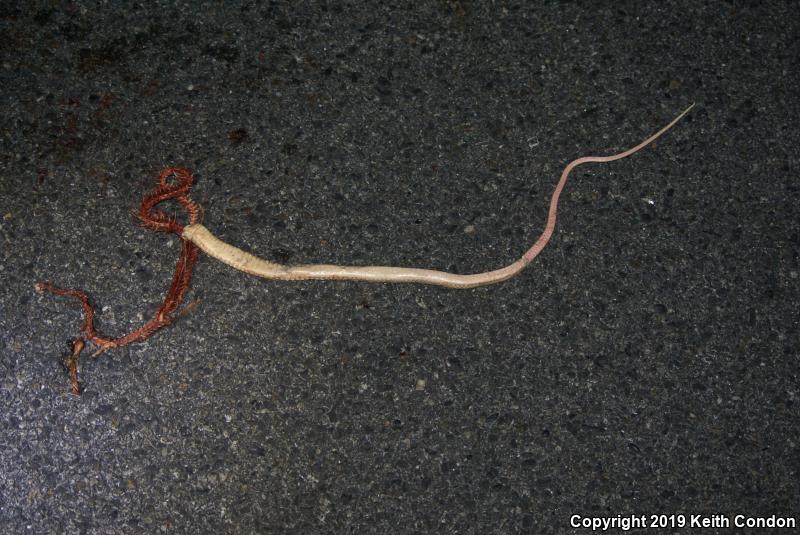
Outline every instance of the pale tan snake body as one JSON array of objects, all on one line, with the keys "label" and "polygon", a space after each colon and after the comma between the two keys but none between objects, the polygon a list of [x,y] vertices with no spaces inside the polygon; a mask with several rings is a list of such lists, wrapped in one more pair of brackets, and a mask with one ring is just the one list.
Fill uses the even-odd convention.
[{"label": "pale tan snake body", "polygon": [[344,266],[325,264],[295,265],[284,265],[267,261],[220,240],[201,224],[191,224],[184,227],[182,237],[192,242],[206,253],[238,270],[264,278],[280,280],[347,280],[389,283],[417,283],[464,289],[488,285],[504,281],[518,274],[543,250],[553,234],[556,222],[559,197],[572,170],[581,164],[610,162],[630,156],[653,142],[671,128],[691,110],[693,104],[660,130],[634,147],[617,154],[606,156],[585,156],[572,161],[564,169],[552,195],[545,229],[536,241],[521,258],[507,266],[491,271],[473,274],[458,274],[428,269],[382,266]]}]

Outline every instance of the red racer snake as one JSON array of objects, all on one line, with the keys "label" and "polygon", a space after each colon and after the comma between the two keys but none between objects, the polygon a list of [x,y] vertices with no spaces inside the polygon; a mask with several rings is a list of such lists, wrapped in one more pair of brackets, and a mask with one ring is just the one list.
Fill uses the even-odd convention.
[{"label": "red racer snake", "polygon": [[[565,167],[551,197],[546,226],[539,237],[520,259],[500,269],[476,274],[459,274],[427,269],[379,266],[345,266],[322,264],[287,266],[264,260],[216,238],[207,228],[200,224],[200,206],[188,196],[194,178],[187,169],[179,167],[166,168],[159,175],[157,188],[144,196],[138,216],[145,227],[153,231],[176,234],[181,237],[182,247],[169,290],[163,302],[152,318],[139,328],[116,338],[100,334],[94,327],[95,310],[87,294],[79,290],[62,289],[48,282],[40,282],[35,285],[37,290],[77,299],[85,312],[81,330],[84,334],[74,340],[72,353],[65,361],[71,376],[73,393],[80,394],[77,367],[77,361],[88,340],[100,348],[95,354],[146,339],[158,330],[172,323],[193,305],[178,310],[191,283],[192,273],[200,250],[237,269],[263,278],[283,280],[348,280],[389,283],[417,283],[443,286],[451,288],[472,288],[501,282],[518,274],[543,250],[554,232],[559,198],[572,170],[585,163],[598,163],[614,161],[630,156],[652,143],[670,129],[691,110],[693,104],[659,131],[632,148],[617,154],[606,156],[585,156],[572,161]],[[169,200],[177,201],[187,213],[188,220],[185,226],[158,209],[156,205]]]}]

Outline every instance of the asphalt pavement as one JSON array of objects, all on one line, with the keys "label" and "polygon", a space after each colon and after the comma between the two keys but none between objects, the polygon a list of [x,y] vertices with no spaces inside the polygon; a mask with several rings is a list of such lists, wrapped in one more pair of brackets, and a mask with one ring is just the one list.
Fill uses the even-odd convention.
[{"label": "asphalt pavement", "polygon": [[[3,2],[0,16],[0,533],[190,533],[619,533],[739,533],[736,522],[800,522],[800,335],[800,188],[798,180],[800,19],[789,2],[450,2]],[[179,238],[145,230],[132,215],[165,166],[185,166],[196,175],[191,197],[202,206],[203,224],[229,243],[282,263],[410,266],[469,273],[498,268],[517,259],[543,230],[551,193],[565,164],[578,156],[618,153],[647,137],[693,102],[693,112],[654,145],[625,160],[576,168],[561,198],[554,237],[540,256],[521,275],[501,284],[473,290],[331,281],[275,282],[256,279],[201,254],[186,301],[195,305],[174,324],[144,341],[78,360],[81,396],[73,395],[63,361],[82,324],[79,302],[33,291],[38,280],[86,291],[97,308],[97,329],[119,337],[151,318],[167,291],[180,250]]]}]

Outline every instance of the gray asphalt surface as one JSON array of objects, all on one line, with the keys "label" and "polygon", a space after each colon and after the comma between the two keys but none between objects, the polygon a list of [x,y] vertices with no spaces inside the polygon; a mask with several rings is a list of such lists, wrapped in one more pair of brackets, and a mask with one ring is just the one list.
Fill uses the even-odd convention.
[{"label": "gray asphalt surface", "polygon": [[[613,2],[581,5],[453,1],[404,3],[304,2],[3,3],[0,9],[0,257],[0,533],[598,533],[575,525],[574,515],[590,519],[649,514],[800,517],[798,277],[800,272],[800,189],[798,185],[798,16],[790,3]],[[470,272],[499,268],[520,256],[543,229],[550,194],[564,164],[580,155],[616,153],[644,139],[694,101],[694,111],[658,144],[622,162],[578,168],[562,198],[556,234],[547,249],[522,275],[498,286],[462,291],[429,287],[339,282],[272,282],[255,279],[202,256],[188,298],[202,302],[175,325],[143,342],[79,361],[84,395],[73,397],[62,361],[81,324],[80,308],[72,301],[33,292],[36,280],[86,290],[98,307],[98,328],[116,337],[153,315],[169,284],[180,241],[142,229],[131,215],[164,166],[187,166],[197,175],[193,196],[204,208],[204,224],[223,239],[279,262],[401,265]],[[672,530],[641,529],[632,533],[690,533],[678,524]],[[737,530],[714,527],[692,533],[733,533]]]}]

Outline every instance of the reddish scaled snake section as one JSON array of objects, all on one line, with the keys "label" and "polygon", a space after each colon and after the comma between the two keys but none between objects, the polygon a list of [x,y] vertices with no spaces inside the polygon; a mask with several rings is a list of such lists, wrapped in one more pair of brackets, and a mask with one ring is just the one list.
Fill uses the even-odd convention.
[{"label": "reddish scaled snake section", "polygon": [[[144,340],[160,329],[174,322],[193,305],[178,310],[191,283],[192,273],[200,250],[238,270],[264,278],[280,280],[347,280],[386,283],[417,283],[463,289],[489,285],[504,281],[518,274],[543,250],[554,232],[559,198],[570,174],[577,166],[587,163],[603,163],[625,158],[648,146],[670,129],[692,109],[692,105],[657,132],[637,145],[623,152],[607,156],[585,156],[572,161],[564,169],[551,197],[546,226],[537,240],[517,261],[496,270],[474,274],[458,274],[428,269],[382,266],[343,266],[327,264],[295,265],[282,265],[259,258],[219,239],[200,223],[200,208],[188,195],[194,179],[191,172],[181,167],[166,168],[159,175],[157,189],[144,196],[137,216],[146,228],[159,232],[176,234],[181,238],[182,246],[171,285],[163,302],[152,318],[136,330],[117,338],[100,335],[94,328],[94,308],[85,292],[78,290],[62,289],[48,282],[41,282],[34,285],[37,290],[77,299],[83,308],[84,318],[81,330],[84,334],[73,341],[71,353],[65,361],[71,377],[73,394],[80,394],[77,371],[77,362],[87,340],[98,347],[95,355],[107,350]],[[189,217],[185,226],[158,209],[156,205],[169,200],[177,201],[186,211]]]}]

